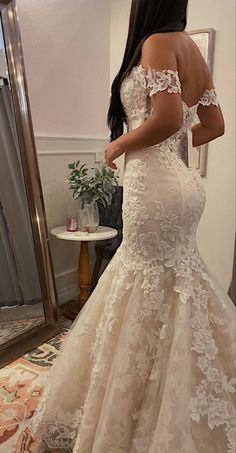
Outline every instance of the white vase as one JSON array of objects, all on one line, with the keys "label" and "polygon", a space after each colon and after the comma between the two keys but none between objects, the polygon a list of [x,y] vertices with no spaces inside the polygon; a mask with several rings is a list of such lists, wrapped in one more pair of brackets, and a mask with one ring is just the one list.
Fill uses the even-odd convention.
[{"label": "white vase", "polygon": [[92,233],[96,231],[98,227],[99,223],[99,212],[97,202],[89,203],[83,201],[80,203],[79,214],[78,213],[79,221],[79,227],[82,232],[85,232]]}]

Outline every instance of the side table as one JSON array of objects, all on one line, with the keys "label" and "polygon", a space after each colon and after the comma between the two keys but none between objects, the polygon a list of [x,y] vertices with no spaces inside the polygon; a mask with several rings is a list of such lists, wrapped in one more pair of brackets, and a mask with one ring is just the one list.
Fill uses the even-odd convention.
[{"label": "side table", "polygon": [[59,226],[51,230],[51,234],[62,240],[76,241],[80,241],[81,243],[80,253],[78,267],[78,284],[80,292],[79,295],[78,302],[74,303],[68,304],[68,306],[64,311],[64,315],[68,318],[74,320],[78,314],[80,310],[86,302],[89,296],[90,282],[90,270],[89,255],[88,242],[109,239],[117,236],[118,232],[117,230],[112,228],[103,226],[99,226],[95,233],[90,233],[78,231],[74,232],[67,231],[67,226]]}]

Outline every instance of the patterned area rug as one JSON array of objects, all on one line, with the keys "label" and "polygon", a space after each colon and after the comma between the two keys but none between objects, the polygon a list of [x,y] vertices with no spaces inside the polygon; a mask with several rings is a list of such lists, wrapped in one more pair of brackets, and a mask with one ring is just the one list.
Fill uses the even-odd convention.
[{"label": "patterned area rug", "polygon": [[53,362],[57,355],[59,349],[68,332],[68,328],[61,333],[46,343],[41,345],[29,353],[0,370],[0,453],[37,453],[38,449],[37,443],[32,439],[29,428],[27,428],[30,419],[34,413],[43,390],[43,381]]}]

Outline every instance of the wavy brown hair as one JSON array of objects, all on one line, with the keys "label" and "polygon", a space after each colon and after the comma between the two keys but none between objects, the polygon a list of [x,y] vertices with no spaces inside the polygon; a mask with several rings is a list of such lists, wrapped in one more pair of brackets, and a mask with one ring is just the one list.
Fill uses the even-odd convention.
[{"label": "wavy brown hair", "polygon": [[130,14],[128,35],[123,60],[120,69],[113,82],[111,88],[111,93],[110,104],[107,117],[107,123],[111,131],[110,140],[112,141],[122,135],[124,130],[124,125],[127,121],[126,116],[120,96],[120,90],[121,84],[124,79],[130,72],[132,68],[138,64],[141,58],[141,51],[143,42],[150,36],[155,33],[159,33],[181,31],[185,30],[186,24],[187,10],[188,0],[132,0]]}]

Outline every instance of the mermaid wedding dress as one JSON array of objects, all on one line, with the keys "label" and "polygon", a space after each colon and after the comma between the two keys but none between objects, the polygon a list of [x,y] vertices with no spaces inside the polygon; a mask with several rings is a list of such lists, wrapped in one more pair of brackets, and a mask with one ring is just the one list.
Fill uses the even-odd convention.
[{"label": "mermaid wedding dress", "polygon": [[[141,150],[127,153],[125,162],[123,216],[124,225],[123,242],[101,277],[93,293],[74,322],[50,372],[43,395],[32,421],[32,432],[36,439],[40,439],[42,451],[64,451],[79,453],[234,453],[236,448],[234,399],[236,384],[234,373],[235,344],[235,307],[200,257],[196,241],[196,230],[205,205],[204,185],[198,171],[186,165],[189,132],[199,105],[218,105],[215,90],[206,90],[199,104],[189,107],[183,102],[183,127],[174,135],[160,144]],[[138,127],[152,113],[150,97],[162,89],[173,94],[182,92],[177,72],[169,70],[159,72],[139,65],[133,68],[130,74],[122,83],[121,96],[128,119],[128,131]]]}]

